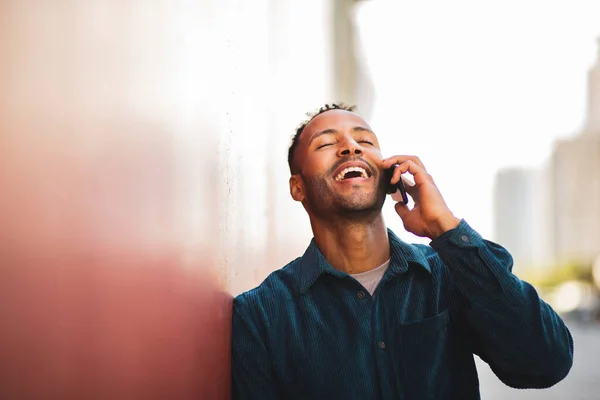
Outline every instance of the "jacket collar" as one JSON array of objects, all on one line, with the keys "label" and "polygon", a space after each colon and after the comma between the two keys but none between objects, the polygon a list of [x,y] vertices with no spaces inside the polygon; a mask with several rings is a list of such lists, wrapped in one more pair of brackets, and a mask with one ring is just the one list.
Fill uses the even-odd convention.
[{"label": "jacket collar", "polygon": [[[313,237],[310,244],[304,254],[300,259],[300,292],[304,293],[313,285],[322,274],[328,274],[340,278],[348,276],[346,272],[339,271],[332,267],[319,250]],[[389,269],[390,273],[394,276],[407,272],[410,264],[415,264],[420,266],[430,273],[431,271],[429,264],[423,254],[416,245],[406,243],[400,239],[388,228],[388,237],[390,245],[391,257]]]}]

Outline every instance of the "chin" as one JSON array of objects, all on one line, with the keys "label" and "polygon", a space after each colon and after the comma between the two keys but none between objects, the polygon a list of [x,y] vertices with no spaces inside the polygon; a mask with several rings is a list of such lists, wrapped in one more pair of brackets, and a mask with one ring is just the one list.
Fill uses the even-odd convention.
[{"label": "chin", "polygon": [[380,210],[385,202],[386,194],[377,192],[366,193],[358,195],[355,194],[351,196],[341,196],[337,202],[340,207],[349,211],[366,211],[375,209]]},{"label": "chin", "polygon": [[380,211],[382,207],[383,203],[378,201],[375,199],[343,199],[338,205],[339,209],[343,211],[350,212],[363,212]]}]

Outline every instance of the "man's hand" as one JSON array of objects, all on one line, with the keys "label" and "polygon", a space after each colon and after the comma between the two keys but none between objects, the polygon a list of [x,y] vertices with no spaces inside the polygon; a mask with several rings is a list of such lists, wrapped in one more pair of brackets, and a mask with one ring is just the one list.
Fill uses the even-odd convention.
[{"label": "man's hand", "polygon": [[[411,210],[407,205],[400,202],[395,204],[395,209],[402,220],[406,230],[418,236],[434,239],[443,233],[457,227],[460,221],[449,209],[433,180],[418,157],[397,155],[382,160],[382,168],[387,169],[398,163],[391,180],[391,184],[395,184],[402,178],[407,192],[414,201],[414,206]],[[414,185],[401,175],[407,172],[414,177]]]}]

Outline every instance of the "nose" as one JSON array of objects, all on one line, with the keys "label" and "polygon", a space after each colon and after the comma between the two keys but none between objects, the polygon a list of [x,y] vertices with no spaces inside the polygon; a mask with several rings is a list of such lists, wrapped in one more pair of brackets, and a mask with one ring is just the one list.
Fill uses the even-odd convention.
[{"label": "nose", "polygon": [[341,145],[339,148],[338,152],[338,156],[359,155],[363,153],[360,145],[352,138],[347,138]]}]

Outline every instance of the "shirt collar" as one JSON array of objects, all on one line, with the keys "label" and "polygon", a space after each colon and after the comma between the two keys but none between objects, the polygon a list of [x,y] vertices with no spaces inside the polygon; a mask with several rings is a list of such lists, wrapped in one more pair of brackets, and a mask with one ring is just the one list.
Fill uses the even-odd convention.
[{"label": "shirt collar", "polygon": [[[349,275],[344,272],[339,271],[331,266],[322,254],[313,238],[309,246],[300,260],[300,292],[304,293],[313,285],[322,274],[329,274],[339,278],[343,278]],[[407,272],[410,264],[416,264],[420,266],[430,273],[431,271],[429,264],[422,252],[418,250],[417,246],[404,242],[388,228],[388,235],[390,246],[391,255],[389,271],[393,276]]]}]

